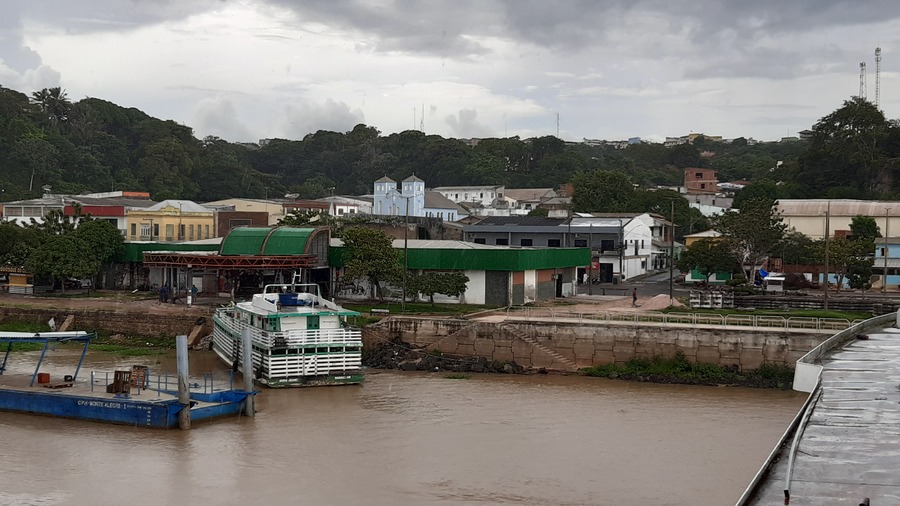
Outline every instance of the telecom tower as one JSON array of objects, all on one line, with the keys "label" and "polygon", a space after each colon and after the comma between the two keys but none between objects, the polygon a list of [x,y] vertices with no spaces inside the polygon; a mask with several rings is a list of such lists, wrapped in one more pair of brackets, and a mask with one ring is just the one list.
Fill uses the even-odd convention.
[{"label": "telecom tower", "polygon": [[859,98],[865,100],[867,92],[866,77],[866,62],[860,62],[859,65],[860,72],[859,75]]},{"label": "telecom tower", "polygon": [[876,46],[875,53],[876,72],[875,91],[875,105],[878,110],[880,103],[880,77],[881,53],[881,48]]},{"label": "telecom tower", "polygon": [[421,112],[419,128],[421,132],[425,133],[424,124],[424,104],[422,104],[422,108]]}]

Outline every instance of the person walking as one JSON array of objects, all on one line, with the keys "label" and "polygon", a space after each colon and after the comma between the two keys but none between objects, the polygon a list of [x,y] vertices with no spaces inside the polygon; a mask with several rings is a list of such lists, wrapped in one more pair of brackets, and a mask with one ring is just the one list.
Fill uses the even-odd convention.
[{"label": "person walking", "polygon": [[632,303],[633,307],[637,307],[637,296],[636,287],[634,287],[632,293]]}]

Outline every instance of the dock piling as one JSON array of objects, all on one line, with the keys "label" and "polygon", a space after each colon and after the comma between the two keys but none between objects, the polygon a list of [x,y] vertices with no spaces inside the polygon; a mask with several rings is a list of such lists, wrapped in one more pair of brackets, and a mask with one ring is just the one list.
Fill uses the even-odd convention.
[{"label": "dock piling", "polygon": [[[244,390],[248,392],[253,392],[253,371],[252,348],[252,335],[249,328],[244,328],[241,333],[242,341],[242,361],[244,385]],[[253,417],[255,413],[254,400],[254,395],[248,395],[245,401],[245,408],[244,413],[246,416]]]},{"label": "dock piling", "polygon": [[189,375],[187,340],[187,335],[176,335],[176,342],[177,367],[178,377],[178,401],[183,407],[179,412],[179,427],[184,430],[191,429],[190,406]]}]

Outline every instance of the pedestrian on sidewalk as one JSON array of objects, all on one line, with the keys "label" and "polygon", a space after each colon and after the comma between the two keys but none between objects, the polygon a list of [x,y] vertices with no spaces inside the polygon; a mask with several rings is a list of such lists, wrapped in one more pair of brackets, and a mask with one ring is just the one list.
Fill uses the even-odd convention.
[{"label": "pedestrian on sidewalk", "polygon": [[637,295],[636,288],[637,287],[633,288],[632,295],[633,307],[637,307]]}]

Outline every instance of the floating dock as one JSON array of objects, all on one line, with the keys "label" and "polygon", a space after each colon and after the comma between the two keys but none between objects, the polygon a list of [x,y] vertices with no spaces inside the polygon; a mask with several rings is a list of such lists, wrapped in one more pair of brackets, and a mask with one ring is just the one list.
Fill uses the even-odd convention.
[{"label": "floating dock", "polygon": [[[0,336],[0,343],[8,343],[3,361],[0,365],[0,411],[6,411],[156,428],[173,428],[179,426],[179,415],[183,409],[189,409],[191,421],[202,421],[232,415],[240,415],[244,410],[248,398],[255,393],[232,388],[230,379],[221,383],[228,388],[216,387],[210,375],[204,376],[203,381],[189,384],[190,402],[186,404],[178,401],[177,376],[151,376],[147,368],[138,366],[129,371],[114,371],[110,373],[90,373],[85,379],[78,376],[92,334],[80,332],[26,334],[3,332]],[[39,372],[50,343],[81,342],[85,346],[73,375],[66,375],[52,382],[48,374]],[[5,374],[7,362],[13,344],[22,342],[43,343],[44,347],[33,374]]]}]

